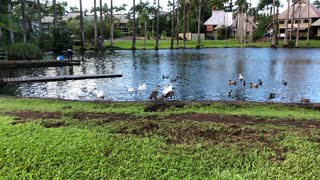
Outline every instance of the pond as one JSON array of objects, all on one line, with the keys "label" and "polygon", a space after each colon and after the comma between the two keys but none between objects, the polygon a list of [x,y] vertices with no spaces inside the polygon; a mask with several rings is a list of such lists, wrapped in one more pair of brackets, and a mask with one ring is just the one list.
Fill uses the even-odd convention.
[{"label": "pond", "polygon": [[[210,49],[158,50],[160,51],[148,50],[129,51],[125,50],[111,51],[100,53],[87,53],[83,58],[84,60],[80,66],[74,66],[73,74],[104,74],[115,73],[123,74],[122,78],[99,79],[52,82],[42,82],[6,85],[0,88],[0,94],[29,97],[57,98],[79,100],[97,100],[96,96],[88,93],[93,87],[104,92],[104,100],[117,101],[143,101],[148,100],[150,94],[158,84],[160,95],[165,84],[170,84],[172,78],[177,80],[171,84],[175,87],[175,95],[173,99],[180,100],[239,100],[265,102],[269,101],[280,102],[299,102],[301,97],[310,98],[312,102],[320,102],[320,80],[319,76],[320,68],[320,51],[316,49],[296,49],[248,48],[214,48]],[[1,71],[1,77],[66,75],[70,73],[68,67],[50,67],[48,68],[40,68],[20,69],[12,71]],[[257,88],[250,88],[249,83],[257,83],[260,78],[263,84]],[[138,84],[146,83],[147,89],[143,91],[137,91]],[[243,75],[247,86],[243,86],[238,77],[239,73]],[[229,85],[228,80],[237,80],[237,85]],[[272,91],[277,95],[270,101],[269,95]],[[134,88],[134,92],[128,93],[129,86]],[[288,81],[287,87],[282,84],[282,80]],[[226,94],[231,89],[231,96]]]}]

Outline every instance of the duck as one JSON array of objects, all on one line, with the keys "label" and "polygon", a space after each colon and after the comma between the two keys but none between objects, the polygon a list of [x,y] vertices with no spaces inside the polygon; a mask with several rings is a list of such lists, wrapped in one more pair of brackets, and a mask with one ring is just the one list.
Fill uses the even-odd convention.
[{"label": "duck", "polygon": [[232,92],[232,90],[230,88],[228,92],[227,91],[227,96],[230,97]]},{"label": "duck", "polygon": [[144,82],[143,84],[139,84],[138,89],[139,91],[143,91],[147,89],[146,84]]},{"label": "duck", "polygon": [[131,86],[128,87],[128,92],[131,93],[135,92],[134,91],[134,88]]},{"label": "duck", "polygon": [[101,90],[100,90],[96,93],[96,97],[99,99],[104,99],[105,95],[104,97],[104,92]]},{"label": "duck", "polygon": [[275,97],[275,88],[273,88],[271,93],[269,95],[269,100],[276,98]]},{"label": "duck", "polygon": [[247,81],[243,80],[243,86],[246,86],[246,82]]},{"label": "duck", "polygon": [[168,98],[172,98],[174,96],[174,92],[175,88],[174,87],[170,90],[172,91],[170,91],[165,94],[161,96],[166,99]]},{"label": "duck", "polygon": [[229,85],[236,85],[236,81],[230,80],[229,79],[229,83],[228,81]]},{"label": "duck", "polygon": [[307,99],[303,97],[301,97],[300,100],[301,103],[310,103],[310,99]]},{"label": "duck", "polygon": [[170,82],[171,80],[171,83],[173,83],[177,81],[179,77],[177,75],[175,78],[171,78]]},{"label": "duck", "polygon": [[250,83],[250,88],[258,88],[258,84],[253,84],[251,81]]},{"label": "duck", "polygon": [[163,88],[162,94],[164,95],[171,91],[172,91],[173,87],[171,83],[168,87],[167,83],[165,86],[164,84],[164,90]]},{"label": "duck", "polygon": [[243,75],[241,74],[239,74],[239,80],[242,81],[243,79]]},{"label": "duck", "polygon": [[165,79],[169,79],[169,76],[167,75],[162,75],[162,78]]},{"label": "duck", "polygon": [[262,83],[261,79],[258,79],[258,85],[262,85]]},{"label": "duck", "polygon": [[282,83],[282,84],[286,86],[287,85],[287,81],[283,80]]},{"label": "duck", "polygon": [[151,93],[149,96],[149,99],[152,100],[156,100],[158,96],[158,90],[160,86],[159,85],[157,86],[156,87]]}]

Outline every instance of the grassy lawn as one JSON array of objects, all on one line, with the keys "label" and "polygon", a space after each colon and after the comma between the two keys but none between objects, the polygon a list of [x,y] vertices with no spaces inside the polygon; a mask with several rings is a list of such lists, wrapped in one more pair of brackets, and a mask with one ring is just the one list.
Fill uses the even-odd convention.
[{"label": "grassy lawn", "polygon": [[[224,40],[202,40],[201,43],[201,48],[223,48],[227,46],[228,47],[269,47],[271,46],[271,42],[261,42],[249,44],[250,43],[244,44],[239,44],[237,41],[233,40],[228,40],[227,42]],[[310,40],[308,46],[305,40],[300,40],[299,43],[299,47],[302,48],[320,48],[320,40]],[[132,44],[132,40],[115,40],[113,45],[122,49],[131,49]],[[171,41],[169,40],[160,40],[159,43],[159,48],[162,49],[169,49]],[[148,40],[146,43],[146,49],[154,49],[155,45],[155,40]],[[196,41],[186,41],[186,48],[195,48],[196,45]],[[136,48],[139,49],[143,49],[144,47],[144,41],[142,40],[137,40],[136,43]],[[279,45],[276,47],[282,47],[283,44],[283,40],[279,40]],[[180,48],[182,47],[183,43],[180,39],[179,44]],[[174,43],[174,48],[176,48],[176,40]]]},{"label": "grassy lawn", "polygon": [[[317,106],[309,108],[291,105],[229,102],[160,102],[156,103],[144,102],[82,102],[54,100],[0,97],[0,174],[3,179],[208,179],[311,179],[320,176],[319,156],[320,128],[320,113]],[[161,110],[153,112],[146,111],[151,107]]]}]

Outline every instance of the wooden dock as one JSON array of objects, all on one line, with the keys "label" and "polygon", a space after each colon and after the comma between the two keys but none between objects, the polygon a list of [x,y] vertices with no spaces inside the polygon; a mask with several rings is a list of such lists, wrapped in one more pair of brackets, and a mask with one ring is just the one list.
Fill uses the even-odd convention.
[{"label": "wooden dock", "polygon": [[51,76],[33,77],[25,77],[7,78],[1,78],[0,81],[0,85],[4,85],[10,83],[21,83],[36,82],[40,82],[59,81],[73,80],[90,79],[105,78],[109,78],[122,77],[122,74],[95,74],[91,75],[75,75],[57,76]]},{"label": "wooden dock", "polygon": [[21,60],[19,61],[0,61],[0,69],[24,68],[43,67],[51,67],[68,66],[81,65],[81,61],[79,60],[65,60],[61,61],[55,60]]}]

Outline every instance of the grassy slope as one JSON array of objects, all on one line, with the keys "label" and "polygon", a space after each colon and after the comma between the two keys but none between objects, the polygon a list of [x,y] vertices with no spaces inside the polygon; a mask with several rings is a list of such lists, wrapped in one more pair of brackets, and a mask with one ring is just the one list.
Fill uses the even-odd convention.
[{"label": "grassy slope", "polygon": [[[143,113],[144,103],[96,103],[27,99],[0,98],[0,171],[1,177],[6,179],[19,178],[28,178],[95,179],[99,178],[110,179],[122,179],[126,178],[137,179],[195,179],[215,178],[242,179],[255,179],[278,178],[282,179],[295,178],[308,179],[320,176],[320,167],[319,144],[310,140],[310,138],[319,138],[319,130],[315,129],[307,130],[293,127],[264,125],[248,125],[237,128],[226,124],[220,124],[205,122],[184,121],[180,122],[149,120],[143,118],[150,115],[163,116],[171,114],[182,114],[188,112],[230,114],[253,116],[259,119],[264,118],[295,118],[299,120],[320,120],[319,111],[308,109],[292,108],[279,105],[261,105],[250,103],[239,106],[216,104],[209,106],[202,106],[197,103],[192,104],[184,108],[173,108],[163,112]],[[80,112],[127,113],[141,117],[137,120],[108,122],[102,126],[96,126],[100,119],[84,121],[80,121],[73,118],[74,114]],[[6,114],[15,111],[39,111],[60,112],[64,115],[59,119],[49,119],[37,120],[22,124],[12,125],[15,118]],[[219,132],[231,135],[222,138],[217,141],[193,134],[194,128],[202,132]],[[178,129],[188,134],[188,139],[178,143],[169,143]],[[258,138],[256,142],[245,136],[232,142],[234,133],[254,132]],[[146,124],[151,124],[159,125],[159,129],[151,131],[144,131],[139,134],[129,133],[139,130]],[[43,125],[57,121],[64,122],[66,126],[58,128],[45,128]],[[69,105],[73,108],[63,108]],[[258,141],[259,137],[265,141]]]},{"label": "grassy slope", "polygon": [[[226,44],[224,40],[202,40],[201,43],[201,48],[224,48]],[[318,40],[310,40],[309,43],[311,45],[306,45],[306,41],[304,40],[300,40],[299,47],[302,48],[320,48],[320,41]],[[114,42],[114,46],[124,49],[131,49],[132,41],[130,40],[115,40]],[[271,42],[260,42],[258,43],[253,43],[252,45],[248,44],[246,46],[259,47],[269,47],[271,46]],[[170,46],[170,40],[160,40],[159,43],[159,48],[162,49],[168,49]],[[227,43],[227,47],[245,47],[245,46],[238,43],[237,41],[233,40],[228,40]],[[154,49],[155,44],[155,40],[148,40],[146,44],[146,49]],[[189,48],[195,48],[196,44],[196,41],[186,41],[186,47]],[[144,41],[142,40],[137,40],[136,43],[136,48],[139,49],[143,49],[144,45]],[[278,47],[282,47],[283,41],[280,40],[279,43]],[[183,41],[180,41],[180,47],[182,47]],[[176,42],[173,44],[176,45]]]}]

